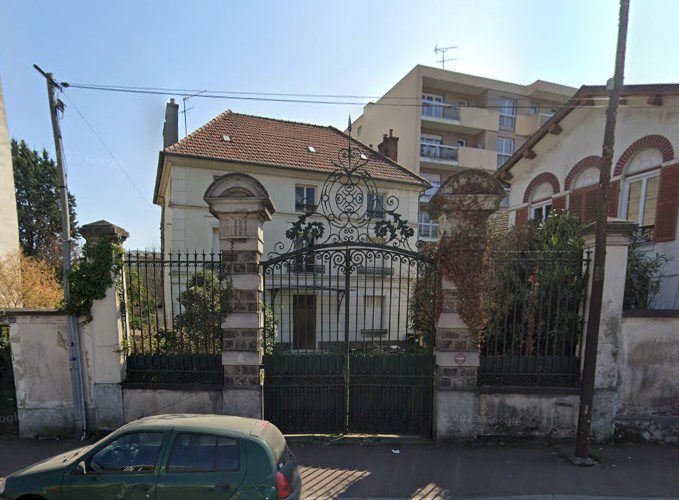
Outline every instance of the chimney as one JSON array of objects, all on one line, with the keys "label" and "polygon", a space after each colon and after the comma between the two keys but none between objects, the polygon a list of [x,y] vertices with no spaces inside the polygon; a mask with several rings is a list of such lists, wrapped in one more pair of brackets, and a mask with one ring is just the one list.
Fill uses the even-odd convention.
[{"label": "chimney", "polygon": [[163,129],[163,149],[164,149],[178,142],[178,104],[175,103],[175,99],[172,97],[166,105],[165,118]]},{"label": "chimney", "polygon": [[394,136],[393,135],[393,129],[390,129],[388,135],[384,133],[382,142],[378,145],[378,149],[379,153],[391,159],[392,161],[397,162],[398,142],[399,138]]}]

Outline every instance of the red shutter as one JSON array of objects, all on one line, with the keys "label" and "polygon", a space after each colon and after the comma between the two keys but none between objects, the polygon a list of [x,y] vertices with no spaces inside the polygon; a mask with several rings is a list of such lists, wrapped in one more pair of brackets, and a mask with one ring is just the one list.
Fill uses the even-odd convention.
[{"label": "red shutter", "polygon": [[569,200],[569,213],[573,216],[582,219],[582,208],[583,196],[581,190],[577,190],[572,192],[571,192]]},{"label": "red shutter", "polygon": [[620,181],[618,180],[610,183],[609,187],[608,204],[608,216],[617,218],[618,214],[618,201],[620,185]]},{"label": "red shutter", "polygon": [[525,225],[528,219],[528,207],[523,207],[516,210],[516,213],[515,226],[518,227]]},{"label": "red shutter", "polygon": [[675,164],[661,169],[654,233],[654,238],[656,242],[668,242],[674,240],[677,220],[677,211],[679,204],[679,164]]},{"label": "red shutter", "polygon": [[565,210],[565,195],[563,196],[554,197],[552,201],[552,210],[554,214],[561,215]]},{"label": "red shutter", "polygon": [[582,189],[583,195],[583,199],[581,215],[581,220],[584,222],[591,222],[596,220],[596,212],[598,193],[598,187],[597,185]]}]

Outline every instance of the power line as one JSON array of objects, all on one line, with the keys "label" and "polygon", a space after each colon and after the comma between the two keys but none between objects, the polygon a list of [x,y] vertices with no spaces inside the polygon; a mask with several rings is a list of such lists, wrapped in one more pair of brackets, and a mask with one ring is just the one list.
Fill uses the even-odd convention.
[{"label": "power line", "polygon": [[143,200],[150,205],[156,215],[157,213],[156,208],[143,194],[137,186],[121,163],[106,144],[91,124],[69,96],[64,93],[65,97],[73,107],[77,113],[82,119],[114,161],[118,167]]},{"label": "power line", "polygon": [[[196,91],[188,89],[169,89],[146,87],[98,86],[99,85],[71,84],[62,81],[62,85],[66,88],[138,94],[159,95],[208,98],[215,99],[289,103],[300,104],[347,105],[364,106],[368,104],[376,106],[405,107],[419,107],[423,105],[421,99],[414,97],[399,97],[399,99],[407,99],[417,101],[412,103],[372,102],[345,101],[314,99],[291,98],[287,99],[282,97],[295,95],[304,96],[324,96],[324,94],[288,94],[266,93],[248,93],[244,92],[238,95],[234,92],[222,91],[197,91],[202,93],[195,95]],[[546,106],[558,109],[583,107],[583,103],[589,103],[586,108],[606,108],[607,97],[596,96],[577,98],[575,103],[555,103]],[[506,105],[486,105],[473,106],[467,105],[454,105],[456,107],[474,107],[486,109],[505,109]],[[328,98],[337,99],[345,99],[360,98],[357,96],[344,96],[325,94]],[[536,105],[514,105],[513,109],[534,109]],[[430,103],[431,107],[449,107],[453,105],[440,103]],[[647,105],[634,105],[626,104],[624,108],[645,108]],[[591,103],[598,100],[603,102],[601,104]],[[391,99],[391,97],[379,97],[379,99]]]}]

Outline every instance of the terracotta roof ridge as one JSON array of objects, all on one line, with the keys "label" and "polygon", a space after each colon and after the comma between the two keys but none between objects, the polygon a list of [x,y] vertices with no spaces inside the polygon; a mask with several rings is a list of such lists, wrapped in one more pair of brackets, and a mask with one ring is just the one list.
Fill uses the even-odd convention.
[{"label": "terracotta roof ridge", "polygon": [[[396,162],[387,156],[371,148],[355,138],[351,137],[352,142],[356,143],[363,147],[387,162],[393,166],[399,169],[403,172],[423,183],[423,184],[430,185],[430,182],[425,179],[417,174]],[[328,126],[328,128],[334,131],[340,135],[348,139],[350,136],[342,131],[331,125]]]},{"label": "terracotta roof ridge", "polygon": [[331,126],[317,124],[306,122],[297,121],[278,118],[266,117],[258,115],[254,115],[246,113],[234,112],[235,111],[226,110],[229,114],[248,117],[253,118],[260,120],[272,121],[282,123],[286,123],[291,124],[308,126],[323,129]]},{"label": "terracotta roof ridge", "polygon": [[195,135],[202,131],[221,118],[225,115],[233,113],[229,108],[207,122],[206,123],[175,143],[163,149],[163,151],[173,151],[177,147],[184,144],[188,141]]}]

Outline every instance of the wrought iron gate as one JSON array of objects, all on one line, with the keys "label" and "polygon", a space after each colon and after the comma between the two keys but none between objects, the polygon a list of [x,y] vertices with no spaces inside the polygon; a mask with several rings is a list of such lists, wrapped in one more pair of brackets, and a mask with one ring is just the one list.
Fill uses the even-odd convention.
[{"label": "wrought iron gate", "polygon": [[287,232],[289,247],[281,242],[261,265],[264,278],[264,416],[287,433],[382,433],[431,435],[433,380],[433,353],[436,277],[434,259],[410,249],[409,242],[415,232],[396,212],[398,201],[394,198],[382,199],[366,167],[367,159],[350,147],[340,152],[337,170],[330,175],[322,187],[319,200],[297,200],[305,210]]}]

